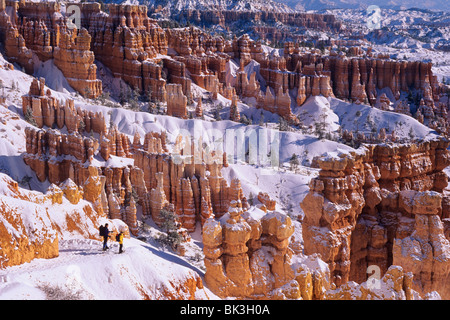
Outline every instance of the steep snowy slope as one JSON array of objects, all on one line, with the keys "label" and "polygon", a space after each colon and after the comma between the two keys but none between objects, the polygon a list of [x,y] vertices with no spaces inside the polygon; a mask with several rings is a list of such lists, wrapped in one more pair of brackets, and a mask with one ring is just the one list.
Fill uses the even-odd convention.
[{"label": "steep snowy slope", "polygon": [[380,128],[385,128],[387,133],[394,131],[397,137],[401,140],[407,140],[411,139],[410,134],[411,132],[415,133],[413,139],[425,140],[436,136],[436,132],[425,126],[412,117],[406,116],[395,112],[385,111],[366,105],[349,104],[337,99],[331,99],[330,105],[332,110],[339,118],[340,127],[344,130],[362,132],[366,135],[380,132]]},{"label": "steep snowy slope", "polygon": [[75,240],[61,241],[59,257],[51,259],[38,259],[26,264],[5,269],[0,271],[0,278],[4,280],[0,284],[0,300],[46,299],[59,300],[95,299],[106,300],[127,300],[146,299],[150,300],[171,299],[212,299],[216,297],[207,289],[202,287],[200,275],[201,271],[192,267],[175,255],[134,239],[128,239],[124,241],[125,253],[118,255],[118,244],[110,244],[110,250],[102,253],[100,240]]},{"label": "steep snowy slope", "polygon": [[[53,203],[50,193],[45,194],[20,188],[14,190],[12,178],[0,173],[0,202],[2,210],[7,210],[0,212],[0,224],[4,227],[1,231],[10,234],[12,241],[17,241],[21,255],[31,255],[22,246],[24,236],[30,248],[44,252],[44,257],[52,259],[35,259],[22,265],[0,269],[0,299],[159,299],[206,299],[215,297],[208,290],[203,288],[201,279],[202,271],[162,248],[132,238],[124,240],[125,252],[119,256],[117,243],[109,242],[110,251],[102,252],[102,243],[97,240],[98,226],[106,222],[110,224],[111,230],[124,229],[127,225],[120,220],[110,220],[98,215],[92,208],[91,203],[81,200],[77,205],[73,205],[63,196],[61,204]],[[46,256],[46,251],[53,250],[53,246],[48,244],[47,240],[56,241],[56,249],[59,244],[59,254]],[[2,251],[2,258],[16,258],[7,251]]]}]

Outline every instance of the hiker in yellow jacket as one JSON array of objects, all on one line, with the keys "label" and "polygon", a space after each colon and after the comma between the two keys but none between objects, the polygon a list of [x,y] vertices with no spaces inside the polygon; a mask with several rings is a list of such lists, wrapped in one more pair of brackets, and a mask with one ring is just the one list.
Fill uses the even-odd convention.
[{"label": "hiker in yellow jacket", "polygon": [[123,245],[124,233],[122,232],[120,232],[117,237],[117,241],[119,242],[119,253],[122,253],[123,251]]}]

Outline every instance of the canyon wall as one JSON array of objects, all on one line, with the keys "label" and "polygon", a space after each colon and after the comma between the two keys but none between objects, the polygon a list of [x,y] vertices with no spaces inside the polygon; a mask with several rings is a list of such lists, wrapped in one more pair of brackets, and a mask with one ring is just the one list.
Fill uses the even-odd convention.
[{"label": "canyon wall", "polygon": [[77,132],[81,133],[85,132],[89,133],[94,132],[100,134],[106,133],[106,123],[103,113],[84,110],[80,108],[75,108],[73,100],[66,100],[64,105],[59,100],[52,96],[50,90],[45,91],[45,78],[40,78],[32,81],[28,95],[22,96],[22,111],[24,116],[29,118],[32,117],[37,127],[42,128],[45,126],[49,128],[56,127],[60,129],[67,127],[69,133]]},{"label": "canyon wall", "polygon": [[284,24],[297,27],[301,27],[309,29],[328,30],[341,30],[342,24],[334,15],[326,14],[277,12],[265,11],[243,11],[221,10],[184,10],[178,14],[177,18],[186,20],[199,25],[203,25],[212,24],[226,27],[234,22],[240,21],[269,22],[280,22]]},{"label": "canyon wall", "polygon": [[[23,111],[38,128],[27,127],[25,131],[26,141],[26,152],[23,156],[25,162],[36,174],[39,181],[47,181],[56,185],[74,185],[84,199],[92,203],[96,211],[107,214],[113,219],[121,219],[127,223],[132,234],[137,234],[136,203],[142,206],[144,216],[151,216],[159,226],[162,222],[159,211],[171,204],[182,226],[190,232],[195,230],[197,221],[203,222],[212,216],[220,217],[227,212],[231,197],[238,193],[236,200],[244,199],[239,180],[229,185],[220,172],[221,168],[227,165],[225,154],[214,152],[204,152],[202,142],[195,143],[180,136],[176,140],[173,152],[169,154],[166,142],[166,133],[149,132],[145,135],[142,143],[140,135],[136,133],[132,141],[128,136],[118,131],[116,125],[107,129],[103,113],[93,113],[74,107],[72,100],[66,100],[65,105],[51,96],[50,92],[45,93],[45,81],[34,79],[27,94],[22,97]],[[112,157],[130,158],[119,165],[108,166],[106,161]],[[173,85],[177,94],[184,99],[184,113],[186,109],[186,101],[180,84]],[[176,106],[177,99],[170,99],[174,105],[173,112],[182,117]],[[99,133],[99,139],[92,137],[91,132]],[[68,134],[59,132],[62,128],[67,128]]]},{"label": "canyon wall", "polygon": [[[99,145],[96,139],[84,137],[77,132],[62,135],[58,130],[52,129],[47,130],[27,128],[25,132],[27,141],[24,162],[31,167],[41,182],[46,180],[57,185],[65,184],[69,181],[82,190],[83,198],[93,203],[95,209],[99,212],[105,212],[113,219],[121,219],[129,224],[131,233],[137,234],[135,201],[142,205],[144,216],[151,216],[159,226],[162,222],[159,211],[167,205],[172,203],[183,228],[193,233],[197,221],[202,221],[214,215],[221,216],[226,212],[232,195],[240,193],[239,200],[243,197],[239,182],[234,182],[229,186],[220,173],[221,164],[217,162],[194,164],[187,160],[179,161],[164,151],[162,147],[164,139],[158,133],[149,133],[146,137],[144,146],[135,143],[132,148],[123,147],[130,145],[128,138],[113,127]],[[94,153],[99,155],[123,157],[132,157],[135,164],[110,167],[98,158],[94,162]],[[206,176],[207,169],[211,174]]]},{"label": "canyon wall", "polygon": [[[360,283],[349,281],[337,286],[335,282],[336,267],[332,270],[332,264],[324,265],[321,259],[323,252],[303,255],[301,244],[293,237],[294,227],[289,217],[276,211],[267,211],[262,217],[243,210],[240,201],[232,201],[228,211],[220,220],[209,218],[202,227],[205,259],[205,282],[212,291],[220,297],[235,297],[239,299],[275,299],[279,300],[292,299],[315,300],[368,300],[372,299],[407,300],[427,298],[430,292],[439,287],[418,288],[416,278],[421,276],[396,265],[389,266],[385,273],[374,279],[370,278]],[[260,198],[267,200],[262,193]],[[440,285],[441,292],[445,287]]]},{"label": "canyon wall", "polygon": [[146,6],[108,4],[109,14],[102,12],[98,3],[88,4],[79,4],[81,13],[84,18],[82,22],[83,27],[88,30],[92,38],[91,47],[97,59],[110,69],[115,77],[120,77],[129,84],[132,89],[137,89],[141,92],[147,92],[156,100],[165,101],[165,81],[161,76],[162,67],[158,55],[165,55],[167,51],[167,40],[164,32],[153,19],[148,18]]},{"label": "canyon wall", "polygon": [[311,180],[310,191],[301,204],[305,214],[303,231],[306,254],[320,253],[323,260],[328,263],[335,283],[340,286],[351,280],[361,283],[366,280],[371,271],[376,270],[380,276],[386,272],[391,265],[399,265],[407,272],[412,272],[414,276],[412,288],[422,294],[434,289],[445,299],[449,297],[447,287],[450,263],[449,239],[445,237],[442,219],[448,218],[448,212],[442,206],[448,179],[443,170],[450,162],[448,151],[449,141],[439,140],[422,142],[416,145],[368,145],[364,151],[319,160],[320,171],[319,177]]},{"label": "canyon wall", "polygon": [[[291,109],[302,105],[308,97],[320,95],[327,97],[332,96],[358,103],[369,103],[373,106],[378,100],[384,99],[386,107],[395,102],[378,95],[377,90],[389,88],[397,101],[401,93],[416,90],[421,98],[418,117],[427,125],[441,132],[449,132],[445,106],[438,101],[442,93],[442,89],[428,62],[398,61],[382,55],[375,56],[369,51],[365,52],[355,46],[346,53],[331,51],[329,55],[324,55],[318,50],[306,50],[291,42],[285,42],[282,56],[271,56],[263,48],[261,41],[254,41],[246,34],[228,40],[193,27],[162,29],[155,20],[148,18],[146,6],[108,4],[108,13],[103,12],[99,3],[77,3],[81,14],[81,30],[68,26],[59,4],[26,2],[14,2],[7,0],[0,17],[0,36],[5,44],[5,52],[11,62],[16,62],[23,66],[28,73],[33,73],[36,66],[36,57],[42,62],[52,59],[65,76],[72,87],[85,96],[95,98],[102,94],[102,83],[96,77],[94,58],[110,69],[114,77],[123,79],[131,88],[147,95],[151,101],[168,102],[167,114],[185,118],[184,99],[188,105],[198,97],[194,96],[191,89],[192,82],[211,93],[214,100],[219,93],[231,100],[233,87],[238,98],[255,98],[254,106],[278,114],[293,124],[298,122]],[[274,20],[302,27],[324,30],[341,28],[334,16],[304,13],[294,13],[189,11],[180,14],[187,20],[203,21],[230,22],[240,19],[252,19],[258,21]],[[227,77],[227,64],[233,59],[241,65],[234,79]],[[247,74],[244,69],[252,61],[259,65],[259,75]],[[394,111],[409,114],[409,106],[397,104]],[[178,85],[185,99],[179,94]]]},{"label": "canyon wall", "polygon": [[213,292],[221,297],[232,297],[258,299],[302,299],[322,298],[328,282],[327,273],[319,270],[309,269],[304,265],[295,263],[294,252],[290,245],[290,236],[295,232],[290,218],[278,212],[269,212],[259,220],[254,218],[242,209],[240,201],[232,201],[228,213],[219,221],[212,219],[207,219],[203,227],[203,238],[206,270],[205,277],[205,282]]},{"label": "canyon wall", "polygon": [[96,67],[94,63],[94,53],[90,50],[91,36],[86,29],[68,28],[60,9],[60,3],[38,3],[22,1],[18,2],[6,1],[0,22],[0,38],[5,40],[5,54],[12,62],[16,62],[23,66],[28,73],[32,74],[36,65],[36,57],[41,63],[53,58],[55,66],[59,68],[71,86],[85,96],[91,98],[99,96],[102,92],[101,81],[96,79]]},{"label": "canyon wall", "polygon": [[[378,270],[385,284],[394,279],[396,297],[412,297],[411,289],[423,294],[436,290],[444,298],[449,298],[448,284],[450,253],[448,235],[449,201],[446,195],[447,177],[442,170],[450,163],[447,140],[422,141],[416,145],[378,145],[334,158],[319,159],[320,175],[311,180],[309,193],[301,204],[305,217],[303,223],[304,253],[310,256],[318,253],[328,265],[328,271],[307,269],[299,259],[302,250],[292,237],[293,227],[290,218],[274,211],[275,203],[265,194],[257,195],[267,212],[261,219],[255,219],[248,213],[239,179],[227,182],[221,173],[227,155],[205,152],[201,143],[195,144],[179,136],[169,153],[165,132],[147,132],[142,141],[138,133],[132,139],[113,126],[107,128],[104,115],[75,108],[73,100],[61,102],[46,91],[44,79],[34,79],[28,94],[22,97],[22,111],[38,128],[26,128],[26,153],[22,156],[41,182],[48,180],[53,185],[49,197],[57,203],[63,194],[74,205],[83,199],[91,203],[95,214],[125,221],[131,234],[139,235],[135,206],[141,205],[144,217],[151,217],[158,226],[162,225],[161,209],[173,210],[181,227],[190,232],[194,232],[198,221],[202,226],[206,269],[205,280],[216,295],[258,299],[318,299],[347,297],[351,290],[365,291],[363,286],[356,288],[350,281],[361,283],[368,280],[368,270]],[[57,4],[6,1],[9,14],[2,10],[0,20],[0,32],[5,40],[5,52],[10,59],[32,73],[36,56],[41,61],[52,59],[74,89],[89,97],[97,97],[102,93],[101,83],[96,77],[95,58],[132,87],[148,93],[152,99],[167,102],[167,115],[187,118],[187,106],[193,98],[192,82],[211,93],[214,99],[219,93],[231,100],[231,120],[240,121],[237,99],[254,98],[256,107],[278,114],[293,123],[297,123],[291,109],[302,105],[309,96],[333,96],[359,103],[376,103],[378,89],[389,88],[396,98],[403,91],[420,90],[423,98],[419,109],[427,119],[444,114],[437,102],[441,91],[429,63],[396,61],[380,56],[374,57],[352,49],[349,55],[308,53],[291,43],[286,43],[283,57],[270,57],[259,43],[246,35],[229,40],[207,34],[197,28],[163,29],[147,16],[146,6],[109,5],[109,13],[103,13],[97,3],[80,3],[82,29],[78,30],[68,28]],[[55,239],[51,230],[44,227],[45,248],[37,248],[48,257],[55,256]],[[227,64],[233,59],[240,62],[233,85],[227,78]],[[259,66],[260,77],[255,73],[248,75],[244,68],[255,61]],[[281,21],[306,25],[315,21],[289,21],[289,17],[273,16]],[[31,251],[22,258],[11,258],[14,264],[33,258]],[[39,245],[18,239],[22,247]],[[199,97],[197,117],[203,113]],[[118,159],[115,166],[109,166],[106,161]],[[405,113],[408,109],[401,105],[397,111]],[[97,133],[99,138],[90,137],[91,132]]]}]

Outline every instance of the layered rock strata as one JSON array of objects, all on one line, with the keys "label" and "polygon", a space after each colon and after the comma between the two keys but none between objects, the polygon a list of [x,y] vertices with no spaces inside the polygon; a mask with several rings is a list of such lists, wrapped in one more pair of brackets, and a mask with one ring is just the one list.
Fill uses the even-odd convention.
[{"label": "layered rock strata", "polygon": [[63,105],[60,100],[52,96],[50,90],[45,90],[45,79],[41,78],[38,80],[33,78],[28,95],[22,96],[22,111],[24,115],[32,118],[35,122],[38,128],[48,127],[49,128],[57,128],[62,129],[65,125],[70,133],[81,132],[104,134],[106,130],[106,124],[104,116],[102,112],[98,112],[88,111],[74,106],[74,101],[68,98]]},{"label": "layered rock strata", "polygon": [[225,27],[234,22],[242,20],[258,22],[269,22],[277,21],[287,25],[298,27],[304,27],[309,29],[328,30],[339,30],[341,27],[341,23],[332,15],[308,13],[277,12],[269,11],[249,11],[227,10],[185,10],[179,13],[179,17],[196,24],[217,24]]},{"label": "layered rock strata", "polygon": [[[93,184],[87,182],[95,180],[97,186],[83,197],[94,204],[94,208],[99,212],[105,212],[113,218],[120,218],[127,222],[132,233],[137,232],[135,216],[136,210],[131,199],[135,193],[137,202],[142,206],[144,215],[152,217],[159,226],[162,222],[159,215],[161,209],[171,203],[183,227],[191,232],[195,230],[197,221],[203,222],[213,215],[220,216],[227,212],[230,201],[244,199],[238,180],[229,185],[219,171],[227,163],[222,161],[227,157],[223,154],[204,152],[201,145],[199,150],[194,150],[194,143],[185,145],[182,139],[177,139],[173,154],[169,154],[166,144],[166,133],[147,132],[142,145],[138,134],[134,135],[133,143],[114,126],[100,136],[100,141],[80,134],[77,126],[68,134],[63,134],[54,129],[34,129],[30,127],[26,129],[26,152],[23,157],[25,162],[32,168],[41,182],[47,180],[57,185],[69,179],[82,190]],[[106,161],[113,156],[123,158],[133,158],[134,164],[109,167]],[[102,157],[105,162],[99,161]]]},{"label": "layered rock strata", "polygon": [[[183,161],[164,153],[151,153],[141,149],[134,153],[134,165],[143,172],[143,184],[150,193],[150,206],[143,210],[144,215],[151,216],[159,226],[162,222],[158,212],[170,202],[175,206],[175,212],[179,217],[183,227],[190,231],[194,231],[197,221],[203,222],[213,215],[221,216],[226,212],[233,195],[238,194],[238,200],[242,199],[243,195],[238,185],[234,184],[229,185],[220,173],[222,165],[215,162],[207,165],[204,159],[196,165],[189,158]],[[209,176],[205,175],[208,169]]]},{"label": "layered rock strata", "polygon": [[167,96],[167,115],[172,116],[183,118],[187,118],[187,97],[183,93],[181,84],[169,84],[166,86]]},{"label": "layered rock strata", "polygon": [[60,11],[60,3],[38,3],[22,1],[17,3],[7,2],[2,15],[1,28],[5,33],[5,49],[6,55],[23,66],[28,73],[33,73],[36,59],[32,59],[34,54],[42,63],[52,58],[55,64],[62,72],[71,86],[85,96],[91,98],[98,97],[102,92],[101,81],[96,79],[96,67],[94,63],[94,54],[90,50],[91,36],[86,29],[69,28]]},{"label": "layered rock strata", "polygon": [[115,77],[120,77],[130,85],[133,89],[137,88],[142,92],[146,92],[154,99],[165,102],[165,86],[166,82],[161,75],[162,70],[161,59],[157,58],[158,54],[166,55],[167,51],[167,42],[164,31],[152,20],[147,15],[147,6],[108,4],[109,15],[102,12],[99,3],[93,4],[80,4],[80,12],[86,16],[83,26],[88,30],[92,37],[92,49],[97,59],[110,69]]},{"label": "layered rock strata", "polygon": [[[297,299],[303,296],[312,298],[312,292],[311,273],[302,268],[296,269],[292,259],[294,252],[289,246],[289,239],[294,231],[290,218],[278,212],[268,212],[260,221],[247,214],[243,214],[240,201],[233,201],[230,206],[229,211],[219,222],[213,218],[206,220],[203,228],[203,237],[206,271],[204,280],[213,292],[221,297],[230,297],[261,299]],[[315,284],[318,293],[323,289],[318,280]]]},{"label": "layered rock strata", "polygon": [[[64,184],[62,189],[68,199],[73,203],[77,203],[80,197],[92,203],[95,211],[99,214],[109,214],[112,219],[122,219],[129,224],[130,230],[133,234],[137,233],[136,216],[136,209],[131,200],[133,188],[130,181],[130,170],[127,166],[121,167],[98,167],[93,165],[94,156],[98,151],[99,145],[96,139],[81,136],[78,132],[65,135],[54,129],[44,130],[32,129],[28,127],[25,132],[27,141],[26,152],[23,156],[25,163],[31,167],[41,182],[46,180],[57,185]],[[122,217],[122,207],[125,211]]]},{"label": "layered rock strata", "polygon": [[[369,103],[377,106],[377,90],[389,88],[397,101],[401,93],[416,90],[424,101],[418,109],[424,117],[423,122],[439,132],[449,132],[444,106],[437,102],[443,90],[432,71],[430,63],[392,60],[382,55],[375,56],[371,53],[354,48],[349,49],[348,54],[331,52],[328,56],[317,50],[305,51],[296,44],[286,41],[283,57],[270,56],[263,49],[261,41],[254,41],[246,34],[230,40],[208,34],[197,28],[161,29],[155,21],[147,17],[146,6],[108,4],[108,13],[103,12],[99,3],[78,3],[81,14],[81,30],[69,28],[58,4],[54,5],[28,2],[15,3],[8,1],[0,21],[0,33],[4,33],[6,55],[14,62],[20,63],[31,74],[34,70],[33,54],[42,61],[53,60],[76,90],[89,97],[95,97],[101,94],[101,83],[96,79],[94,58],[101,62],[112,71],[113,75],[126,81],[132,89],[138,89],[153,101],[168,102],[168,114],[184,117],[184,100],[190,101],[194,100],[191,90],[192,82],[212,93],[213,100],[219,93],[231,100],[233,86],[238,97],[252,97],[256,99],[255,106],[278,114],[287,120],[297,123],[290,109],[302,105],[308,97],[319,95],[348,99],[356,103]],[[335,20],[329,15],[294,14],[295,18],[276,15],[270,18],[295,24],[318,23],[315,27],[333,27]],[[227,77],[227,64],[233,59],[241,65],[234,79]],[[245,68],[252,61],[259,66],[259,75],[246,73]],[[269,17],[262,13],[241,13],[245,16],[256,14],[259,21]],[[398,112],[408,113],[407,107],[402,105]],[[200,14],[191,12],[185,17],[189,19]],[[229,13],[232,21],[236,13]]]},{"label": "layered rock strata", "polygon": [[[319,161],[320,170],[319,177],[311,180],[310,191],[301,204],[305,215],[303,232],[306,254],[319,253],[328,264],[335,283],[341,285],[351,280],[361,283],[367,279],[369,269],[376,269],[381,277],[391,265],[398,264],[407,272],[412,272],[414,276],[413,289],[422,294],[436,289],[444,298],[449,294],[440,283],[447,281],[449,264],[448,240],[444,235],[442,205],[443,191],[447,184],[447,178],[443,170],[450,162],[447,148],[449,143],[444,140],[424,141],[417,145],[402,145],[398,146],[382,145],[368,146],[365,153],[346,155],[333,159],[325,158]],[[440,248],[432,253],[417,256],[406,246],[411,242],[418,248]],[[419,271],[419,266],[424,266],[425,272]]]}]

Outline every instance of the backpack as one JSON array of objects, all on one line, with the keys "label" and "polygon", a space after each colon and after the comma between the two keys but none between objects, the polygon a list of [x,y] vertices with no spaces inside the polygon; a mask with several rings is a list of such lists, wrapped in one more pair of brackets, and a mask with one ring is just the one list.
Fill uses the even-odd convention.
[{"label": "backpack", "polygon": [[101,225],[99,228],[99,234],[100,236],[104,236],[105,234],[105,226]]},{"label": "backpack", "polygon": [[120,240],[120,236],[119,232],[116,236],[116,241],[119,242]]}]

